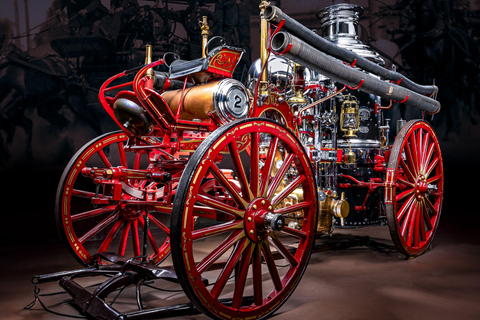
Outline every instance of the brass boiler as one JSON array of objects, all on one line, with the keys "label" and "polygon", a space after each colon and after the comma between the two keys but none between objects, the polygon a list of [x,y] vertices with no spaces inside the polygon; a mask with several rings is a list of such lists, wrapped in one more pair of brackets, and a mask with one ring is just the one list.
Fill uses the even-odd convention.
[{"label": "brass boiler", "polygon": [[249,100],[247,91],[243,84],[234,79],[227,78],[222,80],[193,86],[188,88],[168,91],[162,94],[163,98],[172,111],[175,116],[181,107],[179,118],[184,120],[205,119],[209,119],[209,113],[215,113],[221,122],[225,123],[237,119],[245,118],[249,112]]},{"label": "brass boiler", "polygon": [[213,102],[213,87],[218,83],[213,82],[207,84],[199,85],[186,88],[184,94],[182,94],[182,89],[167,91],[161,95],[172,111],[174,115],[178,113],[178,109],[181,105],[180,115],[180,119],[188,120],[199,119],[209,119],[208,113],[214,111]]}]

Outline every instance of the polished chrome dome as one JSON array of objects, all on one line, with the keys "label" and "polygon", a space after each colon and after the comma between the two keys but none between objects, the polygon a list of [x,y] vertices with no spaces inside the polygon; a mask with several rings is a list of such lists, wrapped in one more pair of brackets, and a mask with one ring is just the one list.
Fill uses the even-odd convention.
[{"label": "polished chrome dome", "polygon": [[380,57],[378,53],[372,50],[366,45],[361,42],[357,35],[357,30],[359,18],[363,12],[363,8],[357,5],[342,3],[324,8],[317,13],[317,16],[320,20],[324,38],[341,47],[354,52],[358,55],[381,65],[385,64],[384,60]]}]

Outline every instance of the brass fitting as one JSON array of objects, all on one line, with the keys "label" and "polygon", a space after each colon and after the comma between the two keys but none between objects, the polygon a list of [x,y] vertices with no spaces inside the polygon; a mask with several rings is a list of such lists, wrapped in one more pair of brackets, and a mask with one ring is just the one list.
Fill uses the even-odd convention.
[{"label": "brass fitting", "polygon": [[319,201],[319,215],[317,227],[317,233],[329,233],[333,232],[333,217],[337,217],[343,219],[347,217],[349,213],[349,205],[345,198],[345,194],[346,193],[342,192],[340,199],[335,199],[336,193],[327,194],[326,199],[322,201]]}]

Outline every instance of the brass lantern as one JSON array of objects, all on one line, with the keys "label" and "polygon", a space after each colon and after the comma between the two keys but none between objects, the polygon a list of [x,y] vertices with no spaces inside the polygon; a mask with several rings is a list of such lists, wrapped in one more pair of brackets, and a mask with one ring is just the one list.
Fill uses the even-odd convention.
[{"label": "brass lantern", "polygon": [[356,137],[355,133],[359,130],[359,108],[358,103],[356,97],[349,95],[343,102],[341,106],[340,119],[340,129],[346,133],[342,136],[345,138],[349,138]]}]

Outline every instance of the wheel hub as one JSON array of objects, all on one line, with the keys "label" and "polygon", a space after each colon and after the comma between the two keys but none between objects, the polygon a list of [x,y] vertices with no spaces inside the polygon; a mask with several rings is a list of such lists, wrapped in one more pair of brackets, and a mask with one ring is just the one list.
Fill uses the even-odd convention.
[{"label": "wheel hub", "polygon": [[420,175],[417,180],[415,186],[415,195],[418,201],[422,201],[423,200],[428,189],[427,178],[422,175]]},{"label": "wheel hub", "polygon": [[245,231],[250,240],[254,242],[261,242],[266,238],[271,231],[282,231],[285,225],[285,218],[280,214],[274,214],[272,205],[266,198],[257,198],[249,205],[246,211],[244,223],[245,227]]},{"label": "wheel hub", "polygon": [[137,208],[131,205],[123,205],[120,210],[121,215],[126,219],[129,220],[135,220],[142,216],[144,211]]}]

